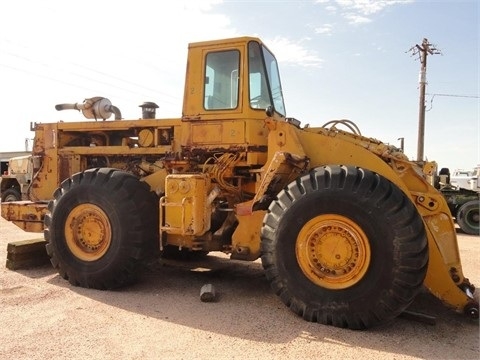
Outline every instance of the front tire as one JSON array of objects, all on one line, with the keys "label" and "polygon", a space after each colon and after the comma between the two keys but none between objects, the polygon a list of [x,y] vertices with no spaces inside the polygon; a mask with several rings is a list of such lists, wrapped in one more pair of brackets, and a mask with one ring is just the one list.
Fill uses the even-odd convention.
[{"label": "front tire", "polygon": [[428,263],[428,250],[423,222],[412,202],[400,189],[383,177],[370,171],[349,166],[327,166],[313,170],[290,184],[280,192],[270,206],[261,231],[262,245],[262,264],[275,292],[288,307],[306,320],[334,326],[355,329],[365,329],[388,321],[399,315],[412,301],[422,286]]},{"label": "front tire", "polygon": [[47,252],[53,265],[63,278],[67,279],[72,285],[98,289],[112,289],[131,283],[136,279],[143,262],[158,242],[158,205],[155,194],[151,192],[147,184],[139,181],[135,176],[115,169],[101,168],[103,169],[92,169],[76,174],[64,181],[54,194],[54,199],[49,203],[48,212],[45,218],[45,234]]}]

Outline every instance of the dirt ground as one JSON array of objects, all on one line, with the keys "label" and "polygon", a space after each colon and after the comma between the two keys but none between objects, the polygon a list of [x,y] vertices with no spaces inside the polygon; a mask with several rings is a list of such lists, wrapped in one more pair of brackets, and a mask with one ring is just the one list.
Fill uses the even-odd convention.
[{"label": "dirt ground", "polygon": [[[399,317],[388,325],[366,331],[352,331],[306,322],[288,310],[272,292],[264,275],[260,262],[248,263],[230,261],[224,256],[208,256],[207,262],[177,265],[166,263],[159,264],[147,272],[136,285],[117,291],[100,291],[74,287],[64,280],[48,265],[13,271],[5,267],[8,242],[19,240],[37,238],[39,234],[25,233],[0,218],[0,359],[268,359],[473,359],[480,359],[478,321],[471,320],[446,308],[435,298],[426,292],[420,295],[410,309],[437,317],[435,326]],[[480,284],[480,237],[460,234],[459,243],[464,273],[475,284]],[[217,302],[202,303],[199,297],[201,286],[207,283],[213,284],[217,291]]]}]

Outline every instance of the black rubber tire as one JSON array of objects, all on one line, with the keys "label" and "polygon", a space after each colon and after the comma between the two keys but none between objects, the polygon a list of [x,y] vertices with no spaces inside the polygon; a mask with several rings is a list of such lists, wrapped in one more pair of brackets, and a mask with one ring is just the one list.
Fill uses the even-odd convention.
[{"label": "black rubber tire", "polygon": [[4,191],[1,196],[1,201],[4,202],[20,201],[21,199],[21,195],[20,191],[15,188],[9,188]]},{"label": "black rubber tire", "polygon": [[[53,265],[63,278],[67,279],[74,286],[99,289],[111,289],[130,284],[136,280],[144,262],[153,254],[158,246],[158,198],[149,188],[147,184],[138,180],[135,176],[116,169],[101,168],[88,170],[77,174],[62,182],[60,187],[54,192],[54,199],[49,203],[44,222],[45,226],[44,235],[47,242],[46,249]],[[64,230],[69,214],[77,208],[85,205],[98,207],[107,215],[109,227],[111,229],[110,244],[107,250],[101,257],[92,261],[86,261],[73,253],[69,247]]]},{"label": "black rubber tire", "polygon": [[478,200],[471,200],[462,205],[457,211],[456,220],[457,223],[463,232],[472,235],[480,235],[479,216],[479,210],[480,204]]},{"label": "black rubber tire", "polygon": [[[422,287],[428,264],[428,246],[423,222],[414,205],[400,189],[383,177],[370,171],[350,166],[328,166],[315,169],[288,185],[270,205],[261,230],[262,265],[274,291],[291,310],[308,321],[354,329],[364,329],[387,322],[399,315],[413,300]],[[351,219],[364,231],[371,251],[371,258],[366,272],[356,284],[343,289],[330,289],[320,286],[307,278],[301,269],[296,254],[297,236],[306,223],[323,214],[336,214]]]}]

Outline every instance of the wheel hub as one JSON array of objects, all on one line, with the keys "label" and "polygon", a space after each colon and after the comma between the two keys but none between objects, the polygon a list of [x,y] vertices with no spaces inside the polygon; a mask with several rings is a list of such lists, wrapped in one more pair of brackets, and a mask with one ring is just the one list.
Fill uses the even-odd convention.
[{"label": "wheel hub", "polygon": [[97,206],[92,204],[83,204],[74,208],[69,214],[66,221],[65,226],[66,243],[71,252],[78,258],[85,261],[93,261],[102,257],[108,249],[111,243],[112,232],[109,219],[105,212]]},{"label": "wheel hub", "polygon": [[476,210],[472,210],[468,213],[467,214],[468,219],[469,219],[472,224],[478,224],[479,222],[480,217],[479,214],[478,209]]},{"label": "wheel hub", "polygon": [[370,248],[368,239],[360,227],[350,219],[339,215],[321,215],[312,219],[304,225],[299,233],[296,244],[296,252],[298,264],[303,272],[311,281],[320,286],[331,289],[343,289],[354,285],[366,274],[370,261]]}]

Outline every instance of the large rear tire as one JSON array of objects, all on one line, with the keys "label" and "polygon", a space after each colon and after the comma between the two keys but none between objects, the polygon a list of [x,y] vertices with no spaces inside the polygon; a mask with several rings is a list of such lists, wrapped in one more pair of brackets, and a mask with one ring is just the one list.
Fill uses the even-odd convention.
[{"label": "large rear tire", "polygon": [[49,203],[48,212],[45,218],[45,235],[47,252],[53,265],[64,279],[68,279],[71,284],[88,288],[109,289],[120,287],[133,282],[136,278],[144,260],[153,253],[158,241],[158,206],[155,193],[151,192],[147,184],[139,181],[135,176],[115,169],[101,168],[103,169],[92,169],[76,174],[64,181],[54,194],[54,199]]},{"label": "large rear tire", "polygon": [[460,207],[457,212],[456,219],[457,223],[462,230],[466,233],[472,235],[480,235],[479,216],[479,209],[480,205],[478,200],[472,200],[467,202]]},{"label": "large rear tire", "polygon": [[270,205],[261,231],[262,245],[262,264],[275,292],[288,307],[306,320],[334,326],[355,329],[365,329],[388,321],[399,315],[412,301],[422,286],[428,263],[428,249],[423,222],[412,202],[400,189],[383,177],[370,171],[349,166],[329,166],[313,170],[287,186]]}]

